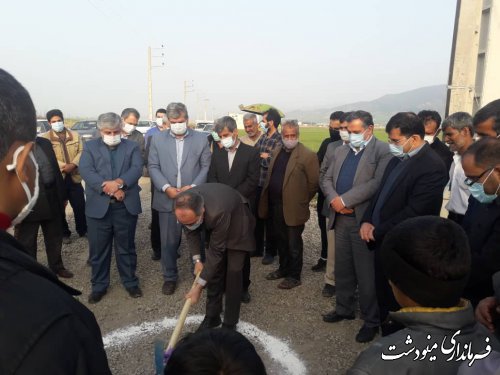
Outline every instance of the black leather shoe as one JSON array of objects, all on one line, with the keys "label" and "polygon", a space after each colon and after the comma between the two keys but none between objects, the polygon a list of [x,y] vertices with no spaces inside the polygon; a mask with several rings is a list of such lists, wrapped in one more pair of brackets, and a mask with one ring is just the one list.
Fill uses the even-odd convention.
[{"label": "black leather shoe", "polygon": [[246,304],[250,303],[251,299],[250,292],[249,294],[248,290],[243,292],[241,298],[241,302]]},{"label": "black leather shoe", "polygon": [[161,259],[161,253],[156,253],[158,252],[153,251],[153,253],[151,257],[151,258],[153,261],[157,261]]},{"label": "black leather shoe", "polygon": [[321,272],[325,270],[326,269],[326,265],[327,261],[321,258],[319,260],[318,258],[317,264],[311,267],[311,270],[314,272]]},{"label": "black leather shoe", "polygon": [[359,331],[355,338],[356,341],[360,343],[364,343],[372,341],[375,337],[379,330],[379,328],[377,327],[368,327],[364,324]]},{"label": "black leather shoe", "polygon": [[176,282],[174,281],[165,281],[162,287],[162,293],[165,295],[170,295],[174,294],[176,287]]},{"label": "black leather shoe", "polygon": [[135,287],[126,288],[127,291],[130,296],[130,297],[134,298],[138,298],[143,296],[143,294],[141,290],[138,286],[133,286]]},{"label": "black leather shoe", "polygon": [[325,297],[330,298],[334,296],[336,291],[336,287],[334,285],[326,284],[325,284],[323,289],[322,292],[322,296]]},{"label": "black leather shoe", "polygon": [[236,330],[236,324],[230,324],[222,323],[222,327],[220,328],[225,329],[232,330]]},{"label": "black leather shoe", "polygon": [[202,322],[198,328],[197,331],[201,331],[207,329],[215,328],[221,325],[222,321],[220,317],[221,316],[211,317],[205,316],[204,320]]},{"label": "black leather shoe", "polygon": [[275,280],[280,279],[285,277],[285,275],[278,269],[268,274],[266,277],[267,280]]},{"label": "black leather shoe", "polygon": [[343,320],[354,320],[355,318],[355,316],[354,315],[350,316],[345,316],[337,314],[335,310],[323,315],[323,320],[324,322],[333,323],[339,322]]},{"label": "black leather shoe", "polygon": [[268,254],[264,255],[263,259],[262,260],[262,264],[265,265],[269,265],[273,263],[274,261],[274,256],[270,255],[266,255]]},{"label": "black leather shoe", "polygon": [[103,291],[101,292],[93,292],[89,295],[88,299],[88,303],[93,304],[98,303],[106,293],[108,291]]}]

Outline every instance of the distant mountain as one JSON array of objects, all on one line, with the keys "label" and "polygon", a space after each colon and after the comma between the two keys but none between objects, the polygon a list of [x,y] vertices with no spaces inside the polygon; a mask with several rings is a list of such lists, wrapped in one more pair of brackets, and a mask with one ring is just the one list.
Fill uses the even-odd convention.
[{"label": "distant mountain", "polygon": [[373,115],[375,124],[385,125],[392,115],[401,111],[411,111],[418,112],[425,109],[430,109],[438,111],[444,117],[447,88],[446,84],[433,86],[424,87],[401,93],[385,95],[375,100],[358,102],[330,108],[326,108],[314,110],[300,110],[290,111],[286,113],[286,117],[291,118],[296,118],[303,122],[312,122],[327,123],[331,113],[339,110],[344,111],[348,111],[361,109],[369,112]]}]

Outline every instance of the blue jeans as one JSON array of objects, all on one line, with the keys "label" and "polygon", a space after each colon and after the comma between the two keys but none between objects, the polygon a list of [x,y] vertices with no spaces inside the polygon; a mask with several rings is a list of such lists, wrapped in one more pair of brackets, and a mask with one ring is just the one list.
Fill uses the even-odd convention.
[{"label": "blue jeans", "polygon": [[87,216],[88,234],[90,258],[92,270],[92,292],[103,292],[108,288],[110,280],[110,267],[112,251],[114,241],[116,263],[122,283],[126,289],[127,288],[138,286],[138,279],[135,274],[137,262],[137,257],[135,247],[135,236],[137,220],[137,215],[131,215],[127,210],[124,203],[117,202],[109,205],[109,209],[104,217],[100,219],[92,218]]}]

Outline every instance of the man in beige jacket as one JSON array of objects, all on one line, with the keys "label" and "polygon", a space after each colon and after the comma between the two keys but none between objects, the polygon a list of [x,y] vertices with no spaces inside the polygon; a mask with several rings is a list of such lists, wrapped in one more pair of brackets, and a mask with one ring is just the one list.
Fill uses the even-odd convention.
[{"label": "man in beige jacket", "polygon": [[[87,231],[87,227],[85,215],[85,205],[84,190],[81,183],[82,179],[79,173],[78,168],[80,158],[83,148],[82,142],[78,133],[70,130],[65,127],[63,113],[57,109],[53,109],[48,112],[46,116],[47,120],[51,127],[51,130],[41,135],[51,141],[64,180],[67,196],[74,213],[76,230],[80,237],[86,236]],[[70,237],[71,233],[64,213],[62,222],[63,228],[63,243],[67,244],[71,242]]]}]

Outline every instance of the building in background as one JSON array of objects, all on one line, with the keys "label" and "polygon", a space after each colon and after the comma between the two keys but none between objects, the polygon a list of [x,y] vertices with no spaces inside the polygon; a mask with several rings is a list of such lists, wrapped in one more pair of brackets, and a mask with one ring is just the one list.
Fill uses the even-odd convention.
[{"label": "building in background", "polygon": [[449,75],[446,111],[446,116],[457,111],[465,111],[473,114],[480,108],[491,101],[500,98],[500,0],[457,0],[457,6]]}]

